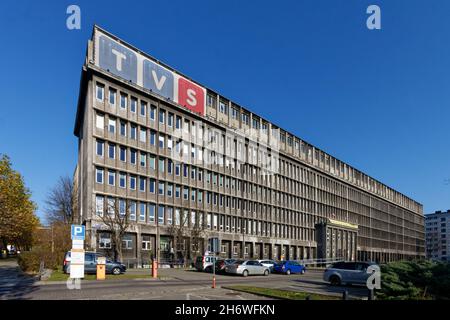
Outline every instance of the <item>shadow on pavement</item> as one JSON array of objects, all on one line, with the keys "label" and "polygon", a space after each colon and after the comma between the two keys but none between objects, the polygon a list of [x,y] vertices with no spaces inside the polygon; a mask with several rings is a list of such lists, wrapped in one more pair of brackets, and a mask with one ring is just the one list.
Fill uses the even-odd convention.
[{"label": "shadow on pavement", "polygon": [[32,276],[22,273],[15,260],[11,260],[5,261],[0,260],[0,300],[10,300],[27,299],[25,296],[28,294],[33,292],[38,289],[34,284],[38,281],[37,277]]}]

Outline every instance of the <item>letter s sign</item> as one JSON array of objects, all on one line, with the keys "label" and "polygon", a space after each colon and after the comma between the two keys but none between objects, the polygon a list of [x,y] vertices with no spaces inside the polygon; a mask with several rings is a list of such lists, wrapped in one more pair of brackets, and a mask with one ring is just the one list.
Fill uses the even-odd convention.
[{"label": "letter s sign", "polygon": [[189,81],[179,76],[178,83],[178,103],[183,106],[189,109],[202,115],[204,115],[205,99],[205,94],[204,89]]}]

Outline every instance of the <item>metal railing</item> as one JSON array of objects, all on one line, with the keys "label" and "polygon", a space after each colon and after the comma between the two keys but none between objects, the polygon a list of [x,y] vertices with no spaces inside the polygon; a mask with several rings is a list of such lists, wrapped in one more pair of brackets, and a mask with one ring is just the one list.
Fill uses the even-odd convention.
[{"label": "metal railing", "polygon": [[333,263],[345,261],[345,259],[343,258],[327,258],[323,259],[307,259],[297,260],[300,264],[313,266],[320,267],[325,267],[328,265]]}]

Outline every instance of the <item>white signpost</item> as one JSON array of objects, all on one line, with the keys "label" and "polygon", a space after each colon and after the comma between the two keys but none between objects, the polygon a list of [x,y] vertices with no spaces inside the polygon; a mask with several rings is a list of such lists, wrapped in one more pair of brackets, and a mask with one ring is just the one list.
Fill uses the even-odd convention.
[{"label": "white signpost", "polygon": [[85,226],[81,225],[72,225],[71,228],[72,247],[71,251],[70,268],[70,278],[75,279],[84,278],[84,274],[85,252],[84,248],[85,230]]}]

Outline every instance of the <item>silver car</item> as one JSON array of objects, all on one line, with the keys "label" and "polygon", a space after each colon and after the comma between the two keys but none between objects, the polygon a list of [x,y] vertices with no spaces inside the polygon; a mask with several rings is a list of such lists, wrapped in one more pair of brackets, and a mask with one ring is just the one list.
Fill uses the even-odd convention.
[{"label": "silver car", "polygon": [[273,260],[269,260],[268,259],[264,260],[258,260],[258,262],[259,262],[264,266],[268,267],[270,272],[273,272],[274,266],[277,263]]},{"label": "silver car", "polygon": [[268,276],[270,272],[269,268],[263,265],[259,261],[253,260],[238,260],[231,264],[226,266],[225,269],[226,273],[243,275],[245,277],[249,275],[263,275]]},{"label": "silver car", "polygon": [[375,263],[363,262],[338,262],[333,264],[324,271],[323,277],[324,281],[328,282],[332,285],[351,284],[366,284],[367,280],[371,273],[367,273],[367,268],[372,265],[379,268]]}]

